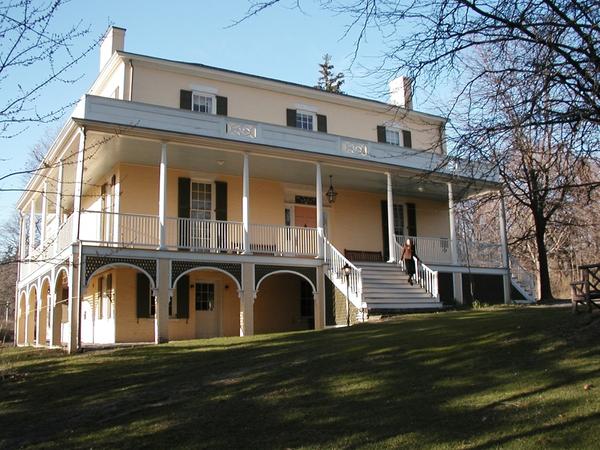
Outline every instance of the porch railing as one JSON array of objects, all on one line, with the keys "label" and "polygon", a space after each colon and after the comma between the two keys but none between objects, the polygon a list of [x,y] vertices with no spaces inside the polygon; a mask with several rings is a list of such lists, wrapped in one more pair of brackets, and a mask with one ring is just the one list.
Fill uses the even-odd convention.
[{"label": "porch railing", "polygon": [[[415,264],[415,281],[420,286],[429,294],[434,298],[439,300],[439,291],[438,272],[433,270],[420,260],[413,256],[413,260]],[[402,253],[402,246],[399,242],[395,242],[395,247],[396,259],[402,270],[406,270],[404,260],[400,257]]]},{"label": "porch railing", "polygon": [[251,224],[249,229],[250,249],[253,253],[263,253],[286,256],[318,256],[319,238],[316,228],[255,224]]},{"label": "porch railing", "polygon": [[[324,249],[325,261],[328,265],[327,271],[327,275],[333,283],[344,295],[349,294],[349,299],[357,308],[362,309],[362,269],[358,268],[350,261],[324,237]],[[347,264],[350,269],[347,279],[343,269]]]},{"label": "porch railing", "polygon": [[188,218],[176,218],[170,217],[166,219],[166,246],[169,248],[181,248],[199,251],[209,251],[240,252],[243,248],[243,226],[241,222],[211,220]]},{"label": "porch railing", "polygon": [[100,245],[130,247],[156,248],[159,244],[159,225],[158,216],[124,213],[114,213],[88,210],[81,212],[79,237],[81,241]]}]

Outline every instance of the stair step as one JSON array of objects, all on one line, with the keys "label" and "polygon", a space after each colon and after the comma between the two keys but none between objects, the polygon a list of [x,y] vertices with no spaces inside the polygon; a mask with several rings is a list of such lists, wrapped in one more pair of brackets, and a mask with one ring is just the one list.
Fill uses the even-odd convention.
[{"label": "stair step", "polygon": [[370,311],[368,312],[380,310],[387,311],[399,311],[422,310],[439,310],[443,308],[443,304],[438,302],[434,302],[420,303],[414,302],[416,303],[406,303],[396,305],[382,304],[377,303],[369,304],[367,308]]}]

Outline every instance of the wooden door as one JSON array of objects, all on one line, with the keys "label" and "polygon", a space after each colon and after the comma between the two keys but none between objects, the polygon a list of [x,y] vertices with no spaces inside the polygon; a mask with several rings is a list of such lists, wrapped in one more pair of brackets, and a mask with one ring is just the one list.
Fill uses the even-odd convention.
[{"label": "wooden door", "polygon": [[304,206],[295,206],[295,226],[301,227],[305,227],[316,228],[317,224],[316,215],[316,208],[312,207]]}]

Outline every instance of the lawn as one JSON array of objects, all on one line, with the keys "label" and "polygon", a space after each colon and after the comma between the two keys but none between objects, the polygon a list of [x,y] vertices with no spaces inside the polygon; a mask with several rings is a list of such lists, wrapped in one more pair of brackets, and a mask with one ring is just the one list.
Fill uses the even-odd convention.
[{"label": "lawn", "polygon": [[158,346],[96,351],[68,357],[58,351],[0,348],[0,448],[80,448],[135,447],[172,448],[496,448],[597,448],[600,425],[600,320],[586,326],[566,309],[546,308],[497,309],[403,316],[383,323],[357,325],[352,328],[258,336],[254,337],[187,341]]}]

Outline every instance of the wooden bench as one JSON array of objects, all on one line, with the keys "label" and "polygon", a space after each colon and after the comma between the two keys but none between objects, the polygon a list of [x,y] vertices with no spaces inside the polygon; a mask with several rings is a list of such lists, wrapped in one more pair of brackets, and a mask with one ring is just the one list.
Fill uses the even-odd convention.
[{"label": "wooden bench", "polygon": [[571,283],[571,291],[572,309],[574,313],[578,313],[578,305],[584,305],[587,311],[591,312],[593,307],[600,309],[600,279],[600,263],[596,264],[584,265],[577,267],[581,275],[581,279]]},{"label": "wooden bench", "polygon": [[372,251],[354,250],[344,249],[344,255],[347,259],[351,261],[374,262],[384,262],[383,254],[380,252]]}]

